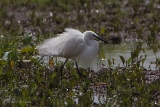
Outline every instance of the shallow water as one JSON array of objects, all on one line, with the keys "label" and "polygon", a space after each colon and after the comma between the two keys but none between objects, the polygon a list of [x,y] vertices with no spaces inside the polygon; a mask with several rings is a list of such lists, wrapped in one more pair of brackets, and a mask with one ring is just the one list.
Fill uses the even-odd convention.
[{"label": "shallow water", "polygon": [[[99,54],[93,61],[92,66],[91,66],[93,70],[97,71],[102,68],[107,68],[109,66],[108,63],[107,59],[111,60],[112,62],[114,59],[114,63],[112,63],[112,66],[115,67],[119,66],[121,67],[125,66],[125,63],[123,66],[123,64],[119,56],[123,56],[125,59],[126,60],[130,58],[131,56],[131,52],[135,49],[134,46],[135,48],[135,43],[125,43],[125,42],[117,45],[113,45],[109,46],[109,45],[102,44],[100,48],[100,51],[104,53],[105,57],[106,58],[102,58]],[[144,62],[143,67],[147,69],[156,70],[154,69],[158,69],[160,68],[156,67],[156,58],[160,58],[160,49],[158,52],[154,53],[153,50],[148,49],[150,48],[147,48],[146,44],[143,44],[143,48],[145,52],[143,52],[141,51],[138,57],[140,58],[140,57],[144,58],[146,54],[146,60]],[[141,65],[139,66],[142,66],[142,62]]]}]

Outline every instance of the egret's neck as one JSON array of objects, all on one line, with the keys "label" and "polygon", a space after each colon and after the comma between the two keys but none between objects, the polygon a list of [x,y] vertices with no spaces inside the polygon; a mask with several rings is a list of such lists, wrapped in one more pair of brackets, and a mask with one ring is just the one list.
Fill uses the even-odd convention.
[{"label": "egret's neck", "polygon": [[89,44],[89,46],[92,45],[93,40],[94,41],[90,36],[86,35],[84,35],[84,39],[88,46]]},{"label": "egret's neck", "polygon": [[84,39],[87,44],[87,45],[91,45],[92,39],[90,38],[88,37],[90,36],[84,35]]}]

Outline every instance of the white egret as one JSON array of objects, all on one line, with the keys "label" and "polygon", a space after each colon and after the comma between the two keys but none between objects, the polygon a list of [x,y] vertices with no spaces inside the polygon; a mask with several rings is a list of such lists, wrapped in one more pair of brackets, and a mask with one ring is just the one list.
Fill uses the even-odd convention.
[{"label": "white egret", "polygon": [[82,75],[79,70],[78,67],[77,61],[86,62],[86,63],[90,63],[92,59],[96,56],[99,50],[99,43],[94,39],[98,39],[103,41],[107,43],[110,43],[105,40],[101,38],[95,33],[92,31],[86,31],[83,33],[78,30],[70,28],[66,28],[64,32],[62,34],[58,34],[58,36],[53,38],[51,38],[45,41],[41,44],[37,46],[38,51],[40,56],[51,56],[62,57],[66,58],[65,62],[62,65],[60,69],[61,75],[61,79],[62,77],[62,72],[63,68],[66,63],[68,59],[73,59],[75,62],[77,73],[81,76],[85,77],[86,79],[86,76]]}]

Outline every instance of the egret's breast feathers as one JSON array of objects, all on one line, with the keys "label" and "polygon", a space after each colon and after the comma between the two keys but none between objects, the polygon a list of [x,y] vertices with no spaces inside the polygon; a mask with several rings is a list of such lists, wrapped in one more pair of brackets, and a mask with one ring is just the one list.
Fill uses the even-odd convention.
[{"label": "egret's breast feathers", "polygon": [[85,47],[81,53],[81,55],[80,53],[77,57],[77,59],[79,63],[83,63],[84,66],[84,63],[86,67],[89,67],[91,63],[91,62],[95,57],[98,53],[99,48],[99,44],[95,41],[91,41],[90,40],[91,44],[94,44],[90,46],[86,45]]}]

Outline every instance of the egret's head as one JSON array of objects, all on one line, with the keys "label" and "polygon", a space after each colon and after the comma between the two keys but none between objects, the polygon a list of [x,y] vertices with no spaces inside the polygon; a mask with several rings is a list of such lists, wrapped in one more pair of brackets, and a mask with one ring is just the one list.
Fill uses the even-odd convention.
[{"label": "egret's head", "polygon": [[90,39],[95,39],[95,36],[99,37],[97,34],[92,31],[86,31],[82,34],[84,34],[85,38]]},{"label": "egret's head", "polygon": [[109,42],[104,39],[100,37],[95,33],[92,31],[86,31],[82,34],[84,34],[84,38],[89,40],[93,39],[97,39],[105,42],[106,43],[111,44]]}]

